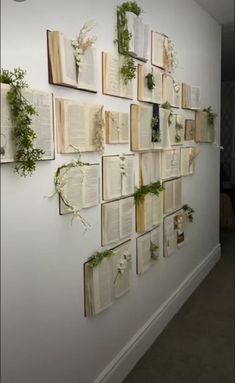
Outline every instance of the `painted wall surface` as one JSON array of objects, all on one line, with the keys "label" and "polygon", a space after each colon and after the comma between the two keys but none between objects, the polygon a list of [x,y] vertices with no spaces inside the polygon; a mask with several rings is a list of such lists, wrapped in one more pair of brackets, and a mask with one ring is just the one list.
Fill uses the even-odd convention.
[{"label": "painted wall surface", "polygon": [[[84,215],[92,224],[92,229],[84,234],[80,223],[76,221],[71,225],[69,216],[58,216],[58,198],[47,198],[53,191],[53,177],[57,167],[73,158],[69,155],[56,155],[56,161],[38,162],[37,171],[31,178],[24,179],[14,174],[12,164],[1,165],[2,192],[2,383],[91,383],[126,344],[129,340],[189,274],[219,242],[219,150],[215,145],[199,144],[200,154],[197,160],[195,176],[183,178],[183,201],[193,206],[196,211],[194,224],[190,226],[188,241],[179,253],[166,259],[162,257],[154,267],[141,277],[135,274],[135,259],[133,255],[133,269],[130,292],[116,302],[111,308],[94,318],[84,318],[83,303],[83,264],[94,251],[100,249],[100,207],[88,209]],[[87,1],[63,0],[29,0],[24,3],[2,0],[2,68],[20,67],[27,70],[27,80],[31,87],[54,92],[54,96],[103,103],[106,109],[111,108],[129,111],[130,101],[101,95],[101,50],[115,52],[113,41],[115,37],[116,7],[120,2],[113,0]],[[211,106],[218,115],[216,123],[218,142],[219,138],[220,104],[220,28],[193,0],[142,0],[140,4],[144,10],[144,20],[151,25],[151,29],[163,32],[170,36],[175,43],[179,65],[176,71],[176,79],[201,86],[201,106]],[[99,89],[97,95],[60,87],[48,85],[46,29],[63,31],[66,36],[76,36],[84,22],[91,19],[97,20],[96,32],[99,55],[98,69]],[[129,145],[111,146],[104,153],[130,153]],[[93,162],[100,161],[99,155],[84,153],[83,160]]]}]

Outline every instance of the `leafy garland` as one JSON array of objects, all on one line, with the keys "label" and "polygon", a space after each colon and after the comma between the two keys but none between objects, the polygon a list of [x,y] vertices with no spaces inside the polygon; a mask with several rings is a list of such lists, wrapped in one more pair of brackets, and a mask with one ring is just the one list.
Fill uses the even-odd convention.
[{"label": "leafy garland", "polygon": [[187,204],[184,204],[186,205],[182,205],[184,206],[182,207],[185,212],[186,215],[191,223],[193,222],[193,213],[196,211]]},{"label": "leafy garland", "polygon": [[59,196],[66,207],[68,208],[69,212],[73,213],[73,218],[78,218],[81,222],[85,228],[85,229],[90,228],[90,224],[82,217],[79,206],[73,206],[70,202],[66,197],[64,192],[64,188],[66,184],[67,180],[66,179],[66,175],[69,171],[69,170],[73,168],[77,168],[81,167],[81,171],[84,165],[90,166],[89,165],[91,164],[87,163],[84,163],[79,160],[75,160],[67,164],[65,164],[59,167],[56,172],[54,178],[55,189],[55,193],[53,195],[57,192]]},{"label": "leafy garland", "polygon": [[172,124],[173,114],[172,105],[167,101],[165,102],[161,105],[162,108],[170,111],[170,113],[168,117],[168,124],[170,125]]},{"label": "leafy garland", "polygon": [[153,260],[157,260],[158,257],[155,252],[159,249],[159,247],[151,241],[150,242],[150,251],[151,259]]},{"label": "leafy garland", "polygon": [[208,123],[209,126],[214,127],[214,123],[215,119],[217,116],[217,114],[213,112],[212,108],[210,105],[208,108],[204,108],[203,111],[207,113],[207,117]]},{"label": "leafy garland", "polygon": [[44,152],[43,150],[34,148],[34,142],[36,138],[36,134],[31,126],[32,122],[32,118],[38,114],[34,106],[28,102],[28,101],[23,95],[21,91],[29,86],[24,80],[26,72],[20,68],[16,68],[12,71],[1,69],[0,78],[0,83],[9,84],[11,89],[7,93],[7,98],[9,105],[13,127],[12,136],[16,148],[16,152],[14,156],[16,163],[14,168],[15,172],[24,177],[31,176],[36,169],[36,161],[41,159]]},{"label": "leafy garland", "polygon": [[89,259],[89,264],[91,268],[98,266],[105,258],[109,258],[114,255],[114,252],[111,250],[105,250],[101,252],[95,252],[93,256]]},{"label": "leafy garland", "polygon": [[158,182],[151,183],[148,185],[144,185],[137,189],[134,194],[135,203],[137,204],[144,201],[145,196],[149,193],[158,196],[164,189],[164,188],[160,181],[156,181]]},{"label": "leafy garland", "polygon": [[126,12],[131,12],[139,16],[143,12],[136,2],[133,2],[125,2],[121,5],[117,7],[117,32],[118,36],[114,43],[118,42],[119,51],[124,57],[124,61],[121,67],[120,72],[124,84],[127,85],[129,81],[130,81],[136,77],[136,69],[135,63],[133,58],[129,56],[129,44],[133,35],[128,31]]}]

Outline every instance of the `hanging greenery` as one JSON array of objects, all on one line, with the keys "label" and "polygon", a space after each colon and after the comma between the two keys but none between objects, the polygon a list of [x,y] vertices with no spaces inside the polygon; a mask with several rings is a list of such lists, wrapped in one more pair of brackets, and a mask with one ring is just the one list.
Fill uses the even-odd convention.
[{"label": "hanging greenery", "polygon": [[70,201],[67,198],[65,192],[65,187],[67,183],[68,173],[72,168],[79,168],[83,173],[83,166],[85,165],[89,166],[91,164],[87,163],[84,163],[79,160],[75,160],[67,164],[65,164],[58,168],[55,174],[54,180],[55,188],[55,192],[53,195],[57,192],[59,196],[64,204],[68,209],[69,212],[73,213],[73,218],[78,218],[81,222],[85,228],[85,229],[90,228],[90,224],[83,218],[80,212],[80,208],[81,207],[72,205]]},{"label": "hanging greenery", "polygon": [[151,258],[152,260],[156,260],[158,259],[158,255],[157,257],[156,252],[159,248],[158,246],[151,241],[150,242],[150,250]]},{"label": "hanging greenery", "polygon": [[151,183],[148,185],[144,185],[135,191],[134,195],[135,203],[139,203],[144,201],[144,197],[149,193],[153,194],[157,196],[164,190],[164,188],[160,182],[161,181],[156,181],[158,182]]},{"label": "hanging greenery", "polygon": [[168,122],[170,126],[172,124],[173,114],[172,105],[167,101],[165,102],[160,106],[164,109],[166,109],[170,111],[170,113],[168,117]]},{"label": "hanging greenery", "polygon": [[9,104],[13,128],[12,137],[16,150],[14,158],[16,162],[14,169],[22,177],[31,176],[36,169],[36,161],[41,159],[44,152],[43,150],[34,148],[34,142],[36,138],[36,134],[31,126],[33,117],[37,115],[36,108],[31,104],[28,101],[22,94],[22,90],[28,87],[28,85],[24,80],[26,72],[20,68],[16,68],[12,71],[1,69],[0,78],[0,82],[6,84],[10,84],[10,89],[7,93],[7,100]]},{"label": "hanging greenery", "polygon": [[124,61],[121,67],[120,71],[122,79],[125,85],[130,81],[136,77],[136,67],[133,58],[129,56],[129,44],[133,35],[128,31],[128,23],[126,15],[126,12],[131,12],[139,16],[142,12],[142,10],[135,1],[133,2],[125,2],[121,4],[121,5],[117,7],[117,40],[115,40],[115,43],[118,43],[119,53],[124,56]]},{"label": "hanging greenery", "polygon": [[152,117],[151,121],[152,137],[152,142],[161,142],[161,138],[159,126],[159,120],[158,116],[153,116],[155,117]]},{"label": "hanging greenery", "polygon": [[111,250],[105,250],[101,252],[95,252],[93,256],[89,259],[89,264],[91,268],[98,266],[105,258],[109,258],[114,255],[114,252]]},{"label": "hanging greenery", "polygon": [[215,119],[217,116],[217,114],[213,112],[212,108],[210,105],[208,108],[204,108],[203,111],[207,113],[207,117],[208,123],[209,126],[214,127],[214,123]]},{"label": "hanging greenery", "polygon": [[191,223],[193,222],[193,213],[196,211],[187,204],[184,204],[186,205],[182,205],[184,206],[182,207],[185,212],[186,215]]},{"label": "hanging greenery", "polygon": [[153,90],[155,88],[156,84],[154,76],[152,72],[148,73],[145,77],[147,80],[147,86],[149,90]]}]

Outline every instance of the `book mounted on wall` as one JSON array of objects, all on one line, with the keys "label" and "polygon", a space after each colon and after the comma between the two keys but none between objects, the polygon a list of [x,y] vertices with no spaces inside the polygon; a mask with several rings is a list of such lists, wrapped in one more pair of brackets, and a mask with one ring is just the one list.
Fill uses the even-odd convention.
[{"label": "book mounted on wall", "polygon": [[72,40],[64,36],[63,32],[57,31],[47,31],[48,58],[49,84],[59,85],[92,92],[97,92],[97,55],[96,48],[92,46],[87,48],[82,57],[83,59],[80,69],[76,64],[74,53],[74,49],[72,45]]},{"label": "book mounted on wall", "polygon": [[133,80],[130,80],[126,85],[124,82],[120,72],[122,65],[124,61],[124,56],[120,55],[115,55],[108,53],[102,52],[102,90],[103,94],[108,95],[129,99],[133,99]]},{"label": "book mounted on wall", "polygon": [[173,46],[172,42],[169,37],[162,33],[151,31],[151,64],[167,71],[168,72],[172,72],[174,68],[174,57]]},{"label": "book mounted on wall", "polygon": [[157,68],[152,67],[148,65],[140,65],[139,63],[138,68],[138,100],[141,101],[159,104],[162,104],[163,100],[162,95],[163,90],[162,87],[162,80],[163,76],[161,70]]},{"label": "book mounted on wall", "polygon": [[137,274],[143,274],[148,270],[155,264],[157,259],[158,259],[162,252],[161,229],[161,225],[148,232],[140,236],[136,240],[136,254],[137,260],[136,264],[137,268]]},{"label": "book mounted on wall", "polygon": [[149,193],[145,195],[143,200],[136,202],[136,232],[138,233],[142,233],[146,231],[150,230],[155,226],[159,225],[162,221],[163,213],[163,200],[162,193],[159,193],[159,196]]},{"label": "book mounted on wall", "polygon": [[148,152],[142,153],[139,155],[140,175],[140,186],[145,185],[149,185],[150,183],[154,183],[158,181],[161,181],[161,151],[155,151],[153,152]]},{"label": "book mounted on wall", "polygon": [[215,136],[215,132],[214,125],[209,123],[208,118],[208,113],[204,111],[198,111],[196,112],[195,131],[195,141],[198,142],[210,143],[214,142]]},{"label": "book mounted on wall", "polygon": [[105,140],[106,144],[124,144],[129,143],[129,115],[130,114],[121,112],[115,111],[105,111]]},{"label": "book mounted on wall", "polygon": [[[148,53],[149,31],[149,25],[143,23],[142,19],[133,12],[125,11],[125,17],[127,21],[127,31],[130,37],[128,54],[131,56],[145,62],[148,60]],[[117,27],[118,37],[118,44],[119,54],[123,54],[122,44],[119,42],[122,42],[123,38],[122,34],[124,33],[120,26],[118,21]],[[119,17],[119,15],[116,16]]]},{"label": "book mounted on wall", "polygon": [[108,257],[104,257],[99,263],[94,265],[92,258],[84,264],[84,274],[85,316],[87,317],[96,315],[108,308],[116,301],[114,300],[121,297],[129,291],[130,287],[130,275],[132,259],[131,258],[131,241],[128,241],[110,250],[112,254]]},{"label": "book mounted on wall", "polygon": [[176,212],[164,218],[163,232],[164,252],[164,256],[167,257],[171,255],[177,251],[177,248],[181,247],[184,244],[185,240],[185,234],[186,218],[183,210],[181,209]]},{"label": "book mounted on wall", "polygon": [[173,148],[175,149],[171,149],[163,150],[162,155],[162,179],[166,179],[178,177],[181,175],[180,160],[180,148]]},{"label": "book mounted on wall", "polygon": [[185,138],[184,136],[185,141],[191,141],[195,140],[195,120],[191,119],[185,119]]},{"label": "book mounted on wall", "polygon": [[172,212],[182,207],[182,181],[180,177],[176,179],[164,182],[163,185],[164,189],[163,194],[163,198],[164,202],[163,205],[163,210],[164,214],[167,214]]},{"label": "book mounted on wall", "polygon": [[129,155],[121,154],[123,155],[118,155],[104,156],[102,161],[103,165],[103,176],[102,180],[103,198],[105,200],[115,199],[130,195],[134,193],[134,155]]},{"label": "book mounted on wall", "polygon": [[[88,208],[99,205],[100,199],[99,189],[100,171],[100,164],[90,164],[76,167],[66,168],[64,170],[64,175],[62,172],[63,182],[63,195],[66,201],[68,201],[69,205],[82,209]],[[60,197],[59,200],[59,211],[60,215],[71,213],[71,210],[64,203]]]},{"label": "book mounted on wall", "polygon": [[173,113],[171,120],[171,124],[170,122],[169,127],[170,145],[172,146],[181,145],[184,143],[185,127],[185,119],[183,115]]},{"label": "book mounted on wall", "polygon": [[200,87],[198,86],[191,85],[184,83],[182,83],[182,108],[185,109],[189,109],[196,110],[200,109]]},{"label": "book mounted on wall", "polygon": [[122,240],[130,238],[133,232],[133,225],[134,221],[133,217],[134,199],[133,197],[124,198],[110,202],[105,203],[101,205],[101,215],[102,219],[101,226],[102,230],[101,235],[101,240],[102,246],[104,246],[120,242]]},{"label": "book mounted on wall", "polygon": [[164,102],[168,102],[170,103],[172,107],[180,108],[181,106],[181,83],[173,79],[173,77],[168,74],[164,74],[163,77],[163,104]]},{"label": "book mounted on wall", "polygon": [[[54,139],[53,103],[53,95],[50,93],[29,88],[25,88],[22,93],[26,100],[37,110],[37,115],[33,116],[31,126],[37,136],[34,142],[34,148],[43,150],[44,154],[42,156],[41,160],[51,160],[55,158]],[[7,98],[7,94],[11,87],[7,84],[1,84],[1,153],[0,162],[3,163],[14,162],[16,150],[12,136],[13,131],[13,127],[9,105]]]},{"label": "book mounted on wall", "polygon": [[184,176],[191,175],[194,173],[195,169],[195,160],[199,152],[198,153],[195,147],[182,147],[181,150],[181,161],[180,159],[181,165],[181,175]]},{"label": "book mounted on wall", "polygon": [[57,140],[58,153],[73,153],[77,151],[83,152],[90,151],[98,151],[96,139],[96,133],[99,123],[103,118],[103,106],[89,103],[82,103],[72,100],[58,99],[55,100],[56,112]]},{"label": "book mounted on wall", "polygon": [[155,104],[154,105],[132,104],[131,107],[131,151],[140,151],[156,149],[160,149],[164,148],[169,147],[169,119],[170,111],[162,108]]}]

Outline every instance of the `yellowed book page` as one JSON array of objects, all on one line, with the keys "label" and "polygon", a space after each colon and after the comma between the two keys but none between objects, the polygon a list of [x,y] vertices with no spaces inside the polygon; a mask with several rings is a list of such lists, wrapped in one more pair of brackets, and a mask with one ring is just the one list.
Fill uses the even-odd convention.
[{"label": "yellowed book page", "polygon": [[161,139],[160,142],[154,142],[153,145],[154,149],[160,148],[158,149],[167,148],[170,146],[170,134],[169,119],[170,111],[166,109],[162,108],[159,108],[159,121],[160,139]]},{"label": "yellowed book page", "polygon": [[174,181],[174,208],[177,209],[181,208],[182,206],[182,180],[183,179],[179,178],[175,180]]},{"label": "yellowed book page", "polygon": [[130,287],[130,280],[131,258],[131,241],[129,241],[113,249],[114,255],[111,257],[113,265],[113,276],[114,294],[114,298],[118,298],[122,296],[129,291]]},{"label": "yellowed book page", "polygon": [[166,214],[171,212],[174,208],[174,204],[173,187],[174,181],[168,181],[164,183],[164,213]]},{"label": "yellowed book page", "polygon": [[140,233],[145,231],[145,223],[144,219],[145,211],[145,206],[144,201],[143,201],[136,203],[136,229],[137,233]]},{"label": "yellowed book page", "polygon": [[164,179],[181,176],[180,175],[180,150],[181,149],[177,148],[176,149],[163,151],[162,156],[162,178]]},{"label": "yellowed book page", "polygon": [[103,119],[103,105],[97,104],[86,104],[86,126],[88,137],[88,142],[87,151],[96,151],[98,150],[96,140],[97,118],[98,120],[101,116],[101,119]]},{"label": "yellowed book page", "polygon": [[120,200],[120,237],[121,239],[131,237],[131,236],[133,232],[133,214],[134,202],[134,198],[132,197],[128,197],[130,198],[125,198]]},{"label": "yellowed book page", "polygon": [[120,210],[119,201],[113,201],[115,202],[106,203],[102,205],[102,246],[108,245],[119,241],[120,239]]},{"label": "yellowed book page", "polygon": [[172,77],[165,74],[164,76],[163,74],[163,102],[169,102],[172,106],[173,102],[173,79]]},{"label": "yellowed book page", "polygon": [[122,190],[121,185],[121,184],[120,161],[119,156],[104,156],[103,159],[103,199],[106,200],[113,199],[121,197]]},{"label": "yellowed book page", "polygon": [[212,142],[213,130],[213,128],[208,126],[208,117],[206,112],[201,111],[197,111],[196,114],[196,127],[195,138],[196,142]]},{"label": "yellowed book page", "polygon": [[129,195],[134,193],[135,178],[134,169],[134,156],[130,155],[126,156],[125,157],[125,174],[121,175],[122,187],[122,195],[124,196]]},{"label": "yellowed book page", "polygon": [[181,89],[182,91],[181,83],[175,80],[173,82],[173,95],[172,106],[180,108],[181,106],[181,98],[182,100]]},{"label": "yellowed book page", "polygon": [[124,62],[124,56],[119,56],[119,73],[120,91],[120,95],[118,96],[130,99],[133,99],[134,91],[134,85],[133,80],[128,81],[128,82],[129,83],[125,84],[121,75],[120,76],[120,71],[121,67]]},{"label": "yellowed book page", "polygon": [[164,256],[166,257],[171,255],[176,251],[177,247],[176,230],[175,232],[174,225],[174,215],[170,215],[164,219]]},{"label": "yellowed book page", "polygon": [[98,205],[100,200],[99,191],[100,168],[100,167],[99,163],[87,166],[85,164],[83,167],[84,174],[83,191],[83,207],[86,208]]},{"label": "yellowed book page", "polygon": [[103,93],[116,96],[120,96],[121,92],[120,85],[120,61],[119,56],[112,55],[108,53],[103,53],[102,57],[103,73]]},{"label": "yellowed book page", "polygon": [[163,102],[163,76],[161,71],[156,68],[153,68],[153,72],[155,84],[154,90],[153,88],[152,93],[152,101],[153,103],[162,104]]},{"label": "yellowed book page", "polygon": [[129,114],[127,113],[121,113],[120,111],[119,116],[119,143],[128,143],[129,141]]},{"label": "yellowed book page", "polygon": [[159,67],[164,68],[164,41],[165,37],[161,34],[157,32],[153,32],[152,30],[152,64]]},{"label": "yellowed book page", "polygon": [[184,83],[182,83],[182,108],[190,108],[189,94],[190,90],[190,86],[188,84]]},{"label": "yellowed book page", "polygon": [[157,257],[159,257],[161,253],[161,232],[160,227],[158,227],[154,229],[150,232],[151,241],[157,248],[154,252],[154,256]]},{"label": "yellowed book page", "polygon": [[146,195],[144,199],[144,230],[146,231],[151,229],[153,225],[153,214],[152,207],[153,209],[152,203],[153,201],[152,196],[150,193]]},{"label": "yellowed book page", "polygon": [[131,105],[131,151],[140,150],[140,107],[137,105]]},{"label": "yellowed book page", "polygon": [[198,86],[191,86],[190,89],[190,108],[193,109],[200,109],[200,87]]},{"label": "yellowed book page", "polygon": [[194,162],[193,158],[195,157],[195,148],[191,148],[193,147],[189,148],[181,148],[181,175],[184,176],[190,175],[194,173]]},{"label": "yellowed book page", "polygon": [[152,95],[152,90],[149,89],[147,85],[147,81],[146,76],[149,74],[147,73],[152,73],[151,71],[151,67],[146,65],[138,65],[138,99],[141,101],[149,102],[153,102]]},{"label": "yellowed book page", "polygon": [[139,106],[140,110],[140,119],[139,123],[140,128],[139,132],[140,136],[139,140],[140,144],[140,150],[150,149],[153,148],[152,137],[151,125],[152,115],[152,105],[148,105],[142,106],[143,105]]},{"label": "yellowed book page", "polygon": [[85,52],[83,56],[83,60],[81,65],[79,66],[78,83],[78,88],[84,89],[92,91],[97,91],[97,51],[95,47],[89,47]]},{"label": "yellowed book page", "polygon": [[61,33],[59,35],[59,44],[61,63],[61,81],[63,84],[70,85],[76,87],[77,87],[77,72],[73,48],[71,42],[71,40],[67,38]]},{"label": "yellowed book page", "polygon": [[1,158],[1,163],[12,162],[14,161],[14,157],[15,149],[14,143],[12,137],[13,130],[9,105],[7,99],[7,93],[10,89],[10,86],[6,84],[1,84]]},{"label": "yellowed book page", "polygon": [[150,268],[151,264],[151,260],[150,243],[150,233],[147,233],[137,238],[137,272],[138,274],[142,274],[148,270]]},{"label": "yellowed book page", "polygon": [[163,196],[161,192],[158,196],[150,194],[151,198],[151,213],[152,219],[151,217],[152,222],[152,226],[154,225],[158,225],[162,222],[163,216]]},{"label": "yellowed book page", "polygon": [[[61,170],[61,175],[63,175],[63,194],[65,198],[69,203],[69,205],[74,206],[75,210],[79,210],[84,207],[83,206],[84,197],[83,194],[83,184],[85,177],[82,167],[74,167],[69,169],[69,170],[65,168]],[[61,214],[66,214],[71,212],[69,208],[61,202]]]}]

